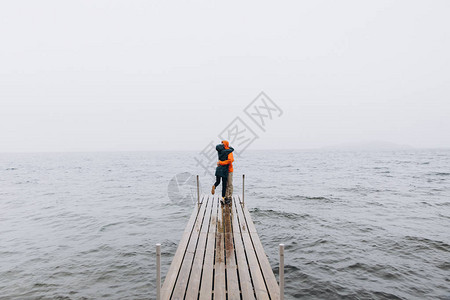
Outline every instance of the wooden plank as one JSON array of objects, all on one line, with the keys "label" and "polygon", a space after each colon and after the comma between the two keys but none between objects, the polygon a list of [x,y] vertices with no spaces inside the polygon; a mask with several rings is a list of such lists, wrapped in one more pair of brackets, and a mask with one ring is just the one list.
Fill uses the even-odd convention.
[{"label": "wooden plank", "polygon": [[185,299],[197,299],[200,287],[200,282],[203,266],[203,261],[205,256],[206,244],[207,240],[212,208],[212,204],[213,200],[208,197],[206,208],[206,211],[202,225],[196,251],[195,254],[191,272],[186,293]]},{"label": "wooden plank", "polygon": [[238,270],[239,274],[239,283],[240,281],[242,300],[254,300],[255,298],[253,287],[250,276],[249,266],[248,266],[242,239],[240,228],[237,217],[237,213],[236,208],[239,203],[235,197],[233,200],[234,202],[232,210],[233,211],[232,220],[232,224],[234,235],[234,241],[236,253],[236,257]]},{"label": "wooden plank", "polygon": [[233,217],[232,208],[228,204],[224,208],[224,216],[225,238],[226,270],[227,292],[227,300],[236,300],[240,299],[240,291],[239,287],[237,269],[235,253],[233,238],[232,224],[232,215]]},{"label": "wooden plank", "polygon": [[238,213],[238,219],[241,231],[244,246],[247,257],[253,284],[257,300],[258,299],[269,299],[269,295],[267,290],[262,272],[260,268],[259,263],[248,229],[246,221],[244,215],[243,210],[241,205],[237,205],[236,209]]},{"label": "wooden plank", "polygon": [[189,242],[192,230],[196,220],[198,214],[198,210],[194,209],[184,231],[176,252],[172,261],[171,265],[165,278],[163,286],[161,290],[161,299],[170,299],[176,281],[186,250],[187,246]]},{"label": "wooden plank", "polygon": [[184,299],[191,270],[195,252],[197,245],[200,232],[205,212],[206,203],[202,203],[196,220],[194,226],[192,230],[191,237],[188,244],[179,273],[177,279],[171,299],[179,300],[180,299]]},{"label": "wooden plank", "polygon": [[203,300],[212,299],[213,270],[214,266],[215,237],[216,233],[217,224],[218,202],[218,198],[209,196],[212,203],[212,208],[207,240],[205,255],[203,266],[201,283],[200,292],[200,299]]},{"label": "wooden plank", "polygon": [[279,286],[276,279],[272,269],[257,232],[248,210],[245,205],[242,208],[246,222],[255,251],[256,252],[260,267],[264,277],[267,288],[272,299],[279,299]]},{"label": "wooden plank", "polygon": [[216,246],[214,266],[215,271],[214,278],[214,300],[222,300],[226,299],[225,274],[225,259],[224,242],[223,209],[222,205],[219,205],[218,210],[217,224],[216,241]]},{"label": "wooden plank", "polygon": [[[256,228],[252,220],[247,208],[247,205],[240,205],[241,208],[243,212],[245,218],[249,217],[250,222],[246,222],[247,231],[250,233],[257,232]],[[240,196],[238,196],[239,200],[240,202]]]}]

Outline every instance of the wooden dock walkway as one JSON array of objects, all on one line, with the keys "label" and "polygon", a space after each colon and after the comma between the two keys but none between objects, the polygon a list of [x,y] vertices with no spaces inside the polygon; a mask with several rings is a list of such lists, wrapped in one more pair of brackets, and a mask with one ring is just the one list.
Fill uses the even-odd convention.
[{"label": "wooden dock walkway", "polygon": [[240,197],[234,196],[232,205],[221,206],[219,202],[219,196],[202,196],[200,207],[195,208],[184,232],[164,282],[161,292],[161,299],[229,299],[280,299],[279,287],[246,206],[240,204]]}]

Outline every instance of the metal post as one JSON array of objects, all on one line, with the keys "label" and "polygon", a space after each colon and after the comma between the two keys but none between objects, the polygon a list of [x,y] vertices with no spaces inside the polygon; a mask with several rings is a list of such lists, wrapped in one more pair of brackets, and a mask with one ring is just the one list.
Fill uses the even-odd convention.
[{"label": "metal post", "polygon": [[199,175],[196,176],[197,182],[197,199],[198,209],[200,206],[200,200],[199,185]]},{"label": "metal post", "polygon": [[156,244],[156,248],[157,264],[157,300],[160,300],[161,298],[161,244],[157,243],[159,244]]},{"label": "metal post", "polygon": [[280,296],[280,300],[283,300],[284,298],[284,244],[279,244],[279,257],[280,255],[279,264],[279,280]]},{"label": "metal post", "polygon": [[244,204],[244,198],[245,182],[245,174],[243,174],[242,180],[243,178],[242,189],[242,204]]}]

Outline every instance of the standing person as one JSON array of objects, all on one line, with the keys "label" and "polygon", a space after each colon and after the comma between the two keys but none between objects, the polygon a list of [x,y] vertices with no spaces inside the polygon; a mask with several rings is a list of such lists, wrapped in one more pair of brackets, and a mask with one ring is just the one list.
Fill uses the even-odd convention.
[{"label": "standing person", "polygon": [[[219,160],[218,164],[223,165],[223,166],[228,165],[228,172],[227,185],[225,199],[225,203],[228,204],[232,203],[233,185],[233,165],[234,159],[233,154],[231,151],[228,155],[227,160],[221,161]],[[229,141],[223,140],[222,143],[223,144],[225,149],[230,149],[229,145]]]},{"label": "standing person", "polygon": [[[216,178],[216,181],[212,187],[212,188],[211,192],[214,196],[216,187],[219,185],[221,180],[222,180],[222,196],[221,203],[223,206],[227,188],[228,172],[228,166],[226,165],[221,165],[218,161],[215,174]],[[223,161],[228,159],[228,155],[232,152],[234,151],[234,149],[229,147],[229,149],[225,149],[225,147],[222,143],[216,146],[216,148],[218,155],[219,161]]]}]

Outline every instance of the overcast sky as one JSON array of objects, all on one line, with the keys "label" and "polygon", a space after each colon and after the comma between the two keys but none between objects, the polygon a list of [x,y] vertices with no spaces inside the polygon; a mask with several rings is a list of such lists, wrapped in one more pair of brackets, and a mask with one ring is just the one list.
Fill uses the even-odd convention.
[{"label": "overcast sky", "polygon": [[1,1],[0,10],[0,152],[27,151],[179,150],[184,149],[201,150],[208,142],[218,140],[217,135],[237,116],[245,117],[243,110],[262,90],[283,110],[283,114],[267,123],[266,132],[258,131],[259,139],[250,146],[254,149],[282,149],[322,147],[336,144],[383,141],[420,147],[450,147],[450,1],[221,1],[56,1]]}]

